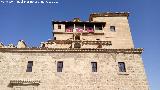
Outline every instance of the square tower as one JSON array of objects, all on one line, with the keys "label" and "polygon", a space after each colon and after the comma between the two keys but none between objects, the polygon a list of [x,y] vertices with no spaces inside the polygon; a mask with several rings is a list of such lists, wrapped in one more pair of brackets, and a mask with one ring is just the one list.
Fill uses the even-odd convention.
[{"label": "square tower", "polygon": [[[47,47],[51,47],[55,48],[59,47],[64,48],[77,48],[73,46],[75,45],[73,44],[79,45],[76,43],[79,43],[80,47],[78,48],[96,48],[115,49],[125,49],[134,48],[134,46],[130,31],[130,29],[128,21],[129,13],[127,12],[121,12],[113,13],[110,12],[106,13],[96,13],[90,14],[89,21],[82,21],[78,18],[75,18],[71,21],[52,21],[53,29],[53,40],[48,41],[49,43],[45,46]],[[52,41],[52,46],[51,44]]]}]

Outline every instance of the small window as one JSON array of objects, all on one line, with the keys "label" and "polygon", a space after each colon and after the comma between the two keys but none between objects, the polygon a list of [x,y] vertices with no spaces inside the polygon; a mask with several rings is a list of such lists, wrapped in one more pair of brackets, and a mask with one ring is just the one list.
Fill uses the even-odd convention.
[{"label": "small window", "polygon": [[116,26],[110,26],[110,31],[115,32],[116,32],[115,27]]},{"label": "small window", "polygon": [[58,25],[58,29],[61,29],[61,25],[59,23]]},{"label": "small window", "polygon": [[119,70],[119,72],[126,72],[125,63],[123,62],[118,62]]},{"label": "small window", "polygon": [[97,72],[97,62],[91,62],[92,68],[92,72]]},{"label": "small window", "polygon": [[75,43],[74,46],[74,48],[81,48],[81,44],[79,43]]},{"label": "small window", "polygon": [[80,40],[80,36],[78,35],[76,35],[75,38],[75,40]]},{"label": "small window", "polygon": [[63,61],[58,61],[57,66],[57,72],[62,72],[63,66]]},{"label": "small window", "polygon": [[33,61],[28,61],[27,68],[26,72],[32,72]]},{"label": "small window", "polygon": [[54,40],[56,40],[56,37],[54,37]]},{"label": "small window", "polygon": [[95,40],[99,40],[101,39],[97,39]]}]

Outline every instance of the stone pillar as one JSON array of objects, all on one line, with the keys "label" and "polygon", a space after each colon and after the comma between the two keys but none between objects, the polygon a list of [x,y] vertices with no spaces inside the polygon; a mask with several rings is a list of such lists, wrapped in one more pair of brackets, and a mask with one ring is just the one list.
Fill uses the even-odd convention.
[{"label": "stone pillar", "polygon": [[94,32],[95,30],[95,23],[94,25]]},{"label": "stone pillar", "polygon": [[76,32],[76,28],[75,30],[76,27],[74,23],[73,32]]},{"label": "stone pillar", "polygon": [[84,32],[85,30],[85,23],[84,25]]}]

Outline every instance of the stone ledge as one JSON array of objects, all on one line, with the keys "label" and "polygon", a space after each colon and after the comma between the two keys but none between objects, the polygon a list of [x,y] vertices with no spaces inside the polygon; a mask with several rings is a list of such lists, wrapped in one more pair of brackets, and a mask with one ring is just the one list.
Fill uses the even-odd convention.
[{"label": "stone ledge", "polygon": [[19,53],[52,53],[57,52],[64,53],[62,52],[76,53],[74,52],[81,53],[117,53],[132,54],[140,54],[144,51],[143,50],[142,48],[138,48],[124,49],[98,49],[92,48],[94,49],[90,48],[0,48],[0,52],[4,52]]},{"label": "stone ledge", "polygon": [[86,41],[78,40],[80,41],[76,40],[72,41],[73,40],[49,40],[49,42],[48,40],[46,44],[55,44],[53,43],[60,44],[72,44],[73,42],[76,43],[82,43],[82,45],[88,45],[86,44],[93,45],[99,45],[100,44],[109,46],[112,45],[111,41]]},{"label": "stone ledge", "polygon": [[118,75],[129,75],[129,73],[125,72],[119,72]]},{"label": "stone ledge", "polygon": [[40,80],[10,80],[10,84],[40,84]]}]

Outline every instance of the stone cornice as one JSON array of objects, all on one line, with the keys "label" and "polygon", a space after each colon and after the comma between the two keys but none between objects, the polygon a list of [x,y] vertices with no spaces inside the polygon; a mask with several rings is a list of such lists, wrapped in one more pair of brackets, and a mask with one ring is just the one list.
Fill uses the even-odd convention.
[{"label": "stone cornice", "polygon": [[95,22],[83,21],[76,22],[72,21],[52,21],[52,24],[101,24],[105,25],[107,23],[105,22]]},{"label": "stone cornice", "polygon": [[76,41],[66,40],[49,40],[49,42],[48,40],[46,44],[54,44],[52,43],[61,44],[72,44],[73,42],[77,43],[75,42],[80,43],[82,43],[82,45],[88,45],[86,44],[91,45],[98,45],[96,44],[100,45],[98,44],[107,45],[112,45],[111,41],[82,41],[80,40],[78,41],[74,40]]},{"label": "stone cornice", "polygon": [[10,80],[10,84],[40,84],[40,80]]},{"label": "stone cornice", "polygon": [[59,53],[57,52],[62,53],[66,52],[69,53],[118,53],[133,54],[140,54],[144,51],[143,50],[142,48],[138,48],[124,49],[97,49],[93,48],[95,49],[87,48],[79,48],[81,49],[73,48],[0,48],[0,52],[6,53],[4,52],[17,53]]},{"label": "stone cornice", "polygon": [[[96,32],[90,33],[86,32],[82,32],[82,35],[86,35],[90,34],[97,35],[104,35],[104,32]],[[53,34],[74,34],[76,32],[53,32]]]}]

